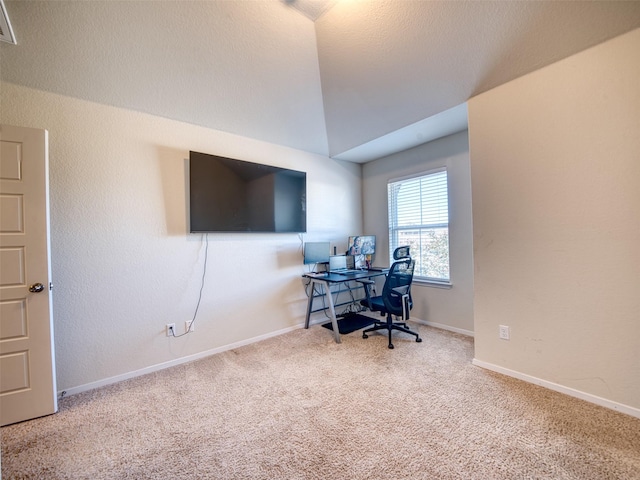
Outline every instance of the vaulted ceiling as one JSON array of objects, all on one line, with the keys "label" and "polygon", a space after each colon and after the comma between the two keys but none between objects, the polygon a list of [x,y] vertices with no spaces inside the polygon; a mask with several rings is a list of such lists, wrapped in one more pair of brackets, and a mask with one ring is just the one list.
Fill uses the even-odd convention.
[{"label": "vaulted ceiling", "polygon": [[144,112],[360,163],[465,127],[465,102],[471,97],[640,26],[640,1],[501,1],[345,0],[166,1],[85,1],[27,2],[10,0],[5,2],[18,45],[1,45],[0,72],[3,81],[86,100]]}]

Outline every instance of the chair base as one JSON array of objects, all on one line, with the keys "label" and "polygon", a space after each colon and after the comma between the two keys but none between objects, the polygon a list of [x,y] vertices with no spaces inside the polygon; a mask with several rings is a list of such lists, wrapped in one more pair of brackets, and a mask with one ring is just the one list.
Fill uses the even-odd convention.
[{"label": "chair base", "polygon": [[415,336],[416,338],[415,342],[419,343],[423,341],[422,340],[417,333],[412,331],[408,328],[407,324],[403,322],[394,323],[389,315],[386,322],[382,322],[376,321],[373,327],[367,329],[363,331],[362,339],[368,338],[367,333],[384,329],[388,330],[388,348],[393,350],[394,346],[392,340],[392,331],[395,330],[401,331]]}]

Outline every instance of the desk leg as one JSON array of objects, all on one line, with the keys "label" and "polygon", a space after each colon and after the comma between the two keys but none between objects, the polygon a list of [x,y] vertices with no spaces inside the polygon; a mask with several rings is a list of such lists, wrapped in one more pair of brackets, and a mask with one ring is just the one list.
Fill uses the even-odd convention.
[{"label": "desk leg", "polygon": [[323,281],[321,282],[324,286],[325,290],[325,297],[328,301],[331,320],[334,334],[335,342],[337,343],[341,343],[341,340],[335,311],[334,304],[331,291],[327,282]]},{"label": "desk leg", "polygon": [[329,307],[331,321],[333,329],[334,337],[336,343],[341,343],[341,340],[332,296],[329,285],[326,281],[319,279],[311,279],[311,285],[312,289],[311,296],[309,297],[305,324],[305,328],[309,328],[310,316],[312,308],[314,288],[315,288],[315,283],[322,285]]},{"label": "desk leg", "polygon": [[310,317],[312,309],[313,302],[315,290],[315,280],[312,279],[310,283],[311,290],[311,294],[308,297],[308,302],[306,315],[305,322],[305,329],[309,328],[310,321]]}]

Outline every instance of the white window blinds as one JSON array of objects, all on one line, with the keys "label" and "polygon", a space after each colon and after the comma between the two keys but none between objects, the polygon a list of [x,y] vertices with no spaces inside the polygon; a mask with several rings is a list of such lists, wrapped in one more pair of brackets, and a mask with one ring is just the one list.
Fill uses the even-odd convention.
[{"label": "white window blinds", "polygon": [[450,280],[449,270],[448,195],[447,170],[438,170],[415,177],[389,182],[388,189],[389,233],[391,262],[393,262],[392,254],[397,247],[407,245],[411,246],[411,256],[417,261],[414,277],[441,282]]}]

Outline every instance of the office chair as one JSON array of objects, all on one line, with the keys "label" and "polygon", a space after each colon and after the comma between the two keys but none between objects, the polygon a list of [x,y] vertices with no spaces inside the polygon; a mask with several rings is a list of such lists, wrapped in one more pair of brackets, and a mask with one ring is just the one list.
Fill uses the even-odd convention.
[{"label": "office chair", "polygon": [[[395,249],[393,255],[394,262],[395,261],[409,259],[411,259],[410,250],[410,246],[400,246]],[[405,328],[409,328],[405,322],[396,322],[396,323],[405,327]],[[412,304],[411,291],[409,294],[409,300],[411,306]]]},{"label": "office chair", "polygon": [[[400,246],[395,249],[393,255],[394,261],[400,260],[411,259],[410,252],[410,246]],[[373,292],[373,297],[377,296],[376,290],[376,286],[375,281],[368,279],[358,279],[357,282],[363,284],[365,291],[368,296]],[[399,323],[407,328],[406,323]],[[381,312],[381,316],[384,316],[386,314]]]},{"label": "office chair", "polygon": [[[393,350],[392,335],[392,330],[398,330],[415,336],[418,343],[423,341],[418,334],[410,330],[406,323],[409,318],[409,312],[412,307],[412,303],[410,291],[416,261],[408,257],[402,257],[394,262],[388,273],[380,296],[370,297],[369,288],[365,288],[366,298],[361,300],[361,304],[373,311],[377,311],[386,316],[386,321],[376,321],[373,327],[363,331],[363,339],[368,338],[368,332],[387,329],[389,339],[388,348]],[[401,317],[402,322],[394,322],[393,316]]]}]

